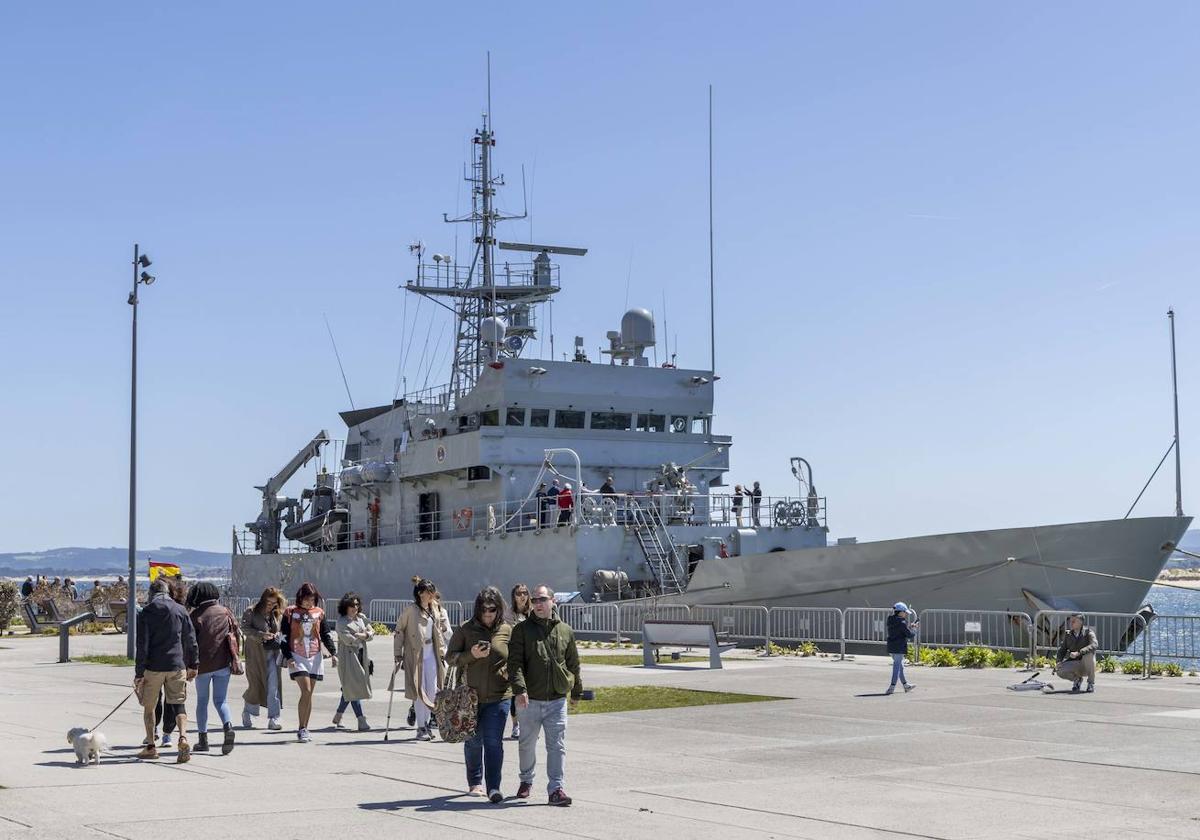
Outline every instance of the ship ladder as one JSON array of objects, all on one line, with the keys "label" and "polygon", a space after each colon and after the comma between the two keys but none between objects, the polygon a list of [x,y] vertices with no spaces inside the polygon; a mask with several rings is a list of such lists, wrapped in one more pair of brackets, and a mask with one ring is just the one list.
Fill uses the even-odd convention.
[{"label": "ship ladder", "polygon": [[656,510],[652,505],[635,504],[630,507],[635,534],[649,566],[657,581],[661,594],[667,595],[683,593],[685,587],[680,574],[679,552]]}]

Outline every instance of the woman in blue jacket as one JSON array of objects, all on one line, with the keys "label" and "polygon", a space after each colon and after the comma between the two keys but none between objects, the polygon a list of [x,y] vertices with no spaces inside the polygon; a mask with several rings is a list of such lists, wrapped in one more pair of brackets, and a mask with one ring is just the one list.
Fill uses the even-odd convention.
[{"label": "woman in blue jacket", "polygon": [[915,686],[907,682],[904,671],[904,661],[908,651],[908,641],[915,637],[919,622],[908,623],[909,608],[904,602],[897,602],[893,607],[894,613],[886,619],[887,649],[893,660],[891,682],[885,694],[893,694],[898,680],[903,686],[905,692],[911,691]]}]

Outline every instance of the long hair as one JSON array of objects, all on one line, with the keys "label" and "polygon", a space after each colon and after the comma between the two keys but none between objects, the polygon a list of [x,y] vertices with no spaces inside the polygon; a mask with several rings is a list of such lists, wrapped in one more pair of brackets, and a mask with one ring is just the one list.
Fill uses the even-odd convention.
[{"label": "long hair", "polygon": [[189,588],[181,576],[172,576],[167,579],[169,597],[181,605],[185,604]]},{"label": "long hair", "polygon": [[286,600],[286,598],[280,589],[275,587],[267,587],[263,591],[253,609],[257,614],[264,615],[267,613],[266,606],[270,599],[275,599],[275,605],[270,614],[275,618],[276,622],[280,620]]},{"label": "long hair", "polygon": [[298,608],[305,598],[312,597],[314,607],[320,607],[322,601],[322,597],[316,586],[310,582],[305,581],[298,589],[295,598],[294,603]]},{"label": "long hair", "polygon": [[421,578],[414,576],[413,602],[420,609],[421,601],[421,594],[424,592],[431,592],[436,597],[437,592],[436,587],[432,581],[426,578]]},{"label": "long hair", "polygon": [[[523,583],[519,583],[513,586],[510,594],[512,614],[528,617],[531,611],[530,591],[527,585]],[[517,607],[517,595],[522,592],[525,596],[525,602],[523,607]]]},{"label": "long hair", "polygon": [[483,621],[483,611],[485,607],[493,606],[496,610],[494,622],[490,627],[495,628],[503,623],[506,606],[501,592],[495,586],[487,586],[475,597],[473,619],[486,627]]}]

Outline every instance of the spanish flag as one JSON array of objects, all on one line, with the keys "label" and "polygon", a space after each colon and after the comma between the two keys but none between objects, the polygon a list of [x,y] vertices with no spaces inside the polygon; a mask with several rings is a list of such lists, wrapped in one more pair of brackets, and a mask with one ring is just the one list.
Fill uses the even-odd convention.
[{"label": "spanish flag", "polygon": [[176,563],[149,561],[149,577],[151,582],[155,581],[160,575],[164,575],[168,577],[178,577],[181,573],[180,567]]}]

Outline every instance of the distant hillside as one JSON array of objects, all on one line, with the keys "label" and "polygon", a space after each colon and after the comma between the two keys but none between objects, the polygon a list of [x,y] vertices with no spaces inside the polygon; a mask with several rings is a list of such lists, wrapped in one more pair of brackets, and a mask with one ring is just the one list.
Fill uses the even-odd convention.
[{"label": "distant hillside", "polygon": [[[119,574],[128,568],[128,549],[123,547],[97,548],[67,547],[38,552],[0,553],[0,576],[14,576],[40,573],[52,575],[85,574]],[[228,569],[230,565],[230,554],[172,547],[162,547],[156,550],[137,550],[138,568],[144,570],[148,559],[173,562],[179,565],[185,576],[192,576],[204,571],[215,569]]]}]

